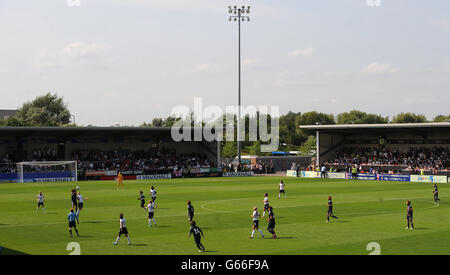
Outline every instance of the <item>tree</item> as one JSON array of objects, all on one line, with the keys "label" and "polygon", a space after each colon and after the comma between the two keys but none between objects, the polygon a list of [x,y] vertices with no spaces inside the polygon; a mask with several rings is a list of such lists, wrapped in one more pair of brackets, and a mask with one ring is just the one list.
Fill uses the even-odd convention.
[{"label": "tree", "polygon": [[385,124],[389,122],[389,117],[384,117],[380,115],[372,114],[366,114],[368,115],[364,118],[362,123],[365,124]]},{"label": "tree", "polygon": [[303,114],[296,119],[297,125],[313,125],[318,124],[325,125],[336,124],[334,118],[335,117],[331,114],[320,113],[315,111],[311,111],[313,112],[308,112]]},{"label": "tree", "polygon": [[409,113],[401,113],[395,116],[394,117],[391,122],[392,123],[422,123],[427,122],[427,121],[426,117],[422,114],[417,114],[411,113],[407,112]]},{"label": "tree", "polygon": [[153,118],[151,123],[147,123],[145,122],[139,126],[143,127],[172,127],[175,123],[176,122],[181,119],[180,117],[170,116],[166,118]]},{"label": "tree", "polygon": [[338,114],[336,118],[337,124],[373,124],[388,123],[388,119],[387,117],[383,117],[379,115],[373,114],[368,114],[364,112],[357,110],[351,110],[350,112],[346,112]]},{"label": "tree", "polygon": [[152,121],[152,127],[162,127],[164,124],[164,120],[161,118],[154,118]]},{"label": "tree", "polygon": [[222,157],[233,158],[237,155],[237,145],[235,141],[226,141],[225,144],[224,143],[221,153],[222,151]]},{"label": "tree", "polygon": [[300,148],[300,151],[302,155],[304,155],[311,156],[316,154],[316,138],[313,136],[308,136],[307,140],[304,142]]},{"label": "tree", "polygon": [[249,154],[251,155],[255,155],[260,156],[261,154],[261,145],[260,141],[256,141],[250,146],[249,147]]},{"label": "tree", "polygon": [[7,119],[7,126],[61,126],[69,123],[70,121],[71,115],[66,103],[64,103],[63,98],[59,97],[55,94],[48,93],[45,95],[36,97],[33,101],[24,103],[22,107],[18,111],[16,115]]},{"label": "tree", "polygon": [[299,129],[299,126],[304,125],[317,125],[315,124],[326,125],[335,124],[334,116],[331,114],[320,113],[315,111],[311,111],[313,112],[308,112],[301,115],[302,116],[297,116],[296,121],[295,120],[296,127],[301,135],[303,136],[303,140],[306,140],[308,136],[314,133],[314,131]]},{"label": "tree", "polygon": [[433,120],[433,122],[450,122],[450,114],[446,116],[444,115],[440,115],[436,116]]},{"label": "tree", "polygon": [[296,121],[297,117],[301,116],[301,113],[295,113],[291,111],[285,115],[279,117],[279,127],[280,143],[286,143],[289,149],[292,145],[295,146],[299,146],[306,138],[299,129],[296,125]]}]

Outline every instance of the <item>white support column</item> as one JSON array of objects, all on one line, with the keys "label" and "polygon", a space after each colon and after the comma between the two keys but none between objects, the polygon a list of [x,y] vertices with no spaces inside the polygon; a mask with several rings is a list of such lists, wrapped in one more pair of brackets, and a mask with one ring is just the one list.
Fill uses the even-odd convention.
[{"label": "white support column", "polygon": [[220,141],[216,141],[217,145],[217,168],[220,169],[221,165],[220,163],[221,159],[221,145]]},{"label": "white support column", "polygon": [[320,166],[320,135],[319,130],[316,130],[316,166]]},{"label": "white support column", "polygon": [[78,176],[77,174],[78,172],[77,161],[75,161],[75,182],[79,181],[78,180]]}]

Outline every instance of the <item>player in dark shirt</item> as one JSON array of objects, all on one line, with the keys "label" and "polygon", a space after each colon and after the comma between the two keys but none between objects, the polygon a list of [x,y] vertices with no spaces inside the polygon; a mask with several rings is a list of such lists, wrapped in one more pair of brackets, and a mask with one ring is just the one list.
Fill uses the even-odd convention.
[{"label": "player in dark shirt", "polygon": [[140,206],[142,209],[143,207],[145,211],[145,196],[143,195],[143,191],[140,191],[140,195],[138,199],[139,200],[141,201]]},{"label": "player in dark shirt", "polygon": [[201,237],[204,236],[202,230],[198,227],[196,225],[195,221],[191,221],[191,226],[188,238],[189,237],[193,234],[196,245],[199,249],[199,252],[205,252],[205,248],[201,243]]},{"label": "player in dark shirt", "polygon": [[[408,229],[412,230],[414,229],[413,216],[413,209],[412,205],[410,201],[408,201],[406,202],[407,208],[407,227],[404,229]],[[411,223],[411,228],[410,226]]]},{"label": "player in dark shirt", "polygon": [[77,197],[76,189],[72,189],[71,194],[72,208],[75,208],[75,212],[77,212],[78,208]]},{"label": "player in dark shirt", "polygon": [[188,208],[188,212],[189,222],[192,222],[193,221],[194,213],[194,208],[191,203],[191,201],[187,201]]},{"label": "player in dark shirt", "polygon": [[434,196],[434,200],[436,205],[439,205],[439,202],[440,200],[438,196],[438,188],[436,184],[434,184],[434,192],[433,190]]},{"label": "player in dark shirt", "polygon": [[272,235],[272,238],[275,239],[277,238],[276,234],[274,230],[275,226],[275,219],[273,211],[273,207],[270,206],[269,209],[268,217],[267,221],[269,222],[267,229]]},{"label": "player in dark shirt", "polygon": [[330,196],[328,196],[328,204],[327,221],[325,222],[329,222],[330,218],[330,216],[336,219],[338,219],[338,217],[334,215],[333,214],[333,208],[332,197]]}]

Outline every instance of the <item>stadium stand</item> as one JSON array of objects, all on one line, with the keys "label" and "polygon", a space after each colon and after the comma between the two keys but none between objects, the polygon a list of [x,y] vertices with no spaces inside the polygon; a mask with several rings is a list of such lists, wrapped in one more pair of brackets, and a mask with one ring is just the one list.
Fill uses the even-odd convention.
[{"label": "stadium stand", "polygon": [[[77,161],[78,179],[113,179],[119,170],[123,173],[125,178],[138,175],[171,174],[176,177],[189,175],[202,176],[215,175],[211,172],[217,172],[217,142],[200,142],[192,141],[172,142],[171,128],[127,127],[0,127],[0,180],[4,179],[11,181],[16,176],[4,174],[13,174],[17,172],[16,163],[24,161]],[[44,167],[26,166],[26,172],[38,172]],[[64,169],[63,165],[58,169]]]},{"label": "stadium stand", "polygon": [[417,148],[411,147],[405,151],[401,151],[396,148],[391,149],[387,148],[383,148],[371,147],[367,148],[359,147],[353,148],[344,148],[338,151],[335,158],[325,162],[329,166],[343,165],[348,166],[356,165],[359,166],[369,166],[373,167],[384,166],[398,166],[410,171],[417,175],[421,169],[427,170],[436,173],[439,171],[449,171],[450,167],[449,156],[450,156],[450,152],[448,148],[437,147],[433,148]]},{"label": "stadium stand", "polygon": [[142,170],[146,174],[158,173],[160,171],[177,171],[181,169],[194,168],[211,168],[212,164],[207,158],[205,154],[201,154],[193,152],[177,155],[175,148],[162,148],[159,150],[154,149],[145,150],[125,150],[121,149],[112,151],[105,151],[97,149],[87,150],[80,150],[72,152],[72,159],[78,161],[78,167],[82,169],[99,171],[106,170],[118,170],[122,171],[133,170]]},{"label": "stadium stand", "polygon": [[363,124],[341,125],[310,125],[300,126],[300,128],[316,134],[317,146],[318,150],[314,161],[307,170],[317,171],[317,168],[324,164],[329,168],[333,168],[338,171],[349,171],[353,165],[358,166],[358,171],[369,172],[376,171],[386,173],[416,174],[420,173],[429,174],[450,175],[450,164],[448,158],[450,154],[450,122],[442,123],[420,123],[398,124]]}]

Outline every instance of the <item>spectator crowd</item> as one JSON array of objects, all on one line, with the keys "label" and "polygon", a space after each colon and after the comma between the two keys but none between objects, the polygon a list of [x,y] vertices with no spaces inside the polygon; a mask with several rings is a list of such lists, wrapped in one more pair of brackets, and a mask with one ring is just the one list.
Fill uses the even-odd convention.
[{"label": "spectator crowd", "polygon": [[5,154],[0,160],[0,173],[12,173],[16,171],[16,166],[14,162],[8,154]]},{"label": "spectator crowd", "polygon": [[336,153],[335,158],[327,162],[327,165],[362,166],[371,166],[375,167],[386,166],[398,166],[405,170],[416,172],[420,170],[437,171],[450,171],[450,163],[449,159],[450,153],[449,149],[436,147],[437,148],[415,148],[411,147],[405,151],[401,151],[397,149],[380,149],[372,147],[354,147],[352,148],[344,148]]},{"label": "spectator crowd", "polygon": [[[91,171],[106,171],[110,170],[131,171],[140,171],[151,174],[159,171],[188,172],[193,168],[205,168],[216,167],[208,159],[205,155],[197,153],[189,153],[177,154],[174,148],[163,148],[159,150],[154,148],[147,150],[128,150],[124,149],[110,150],[101,150],[95,149],[74,151],[71,156],[71,159],[77,161],[78,170]],[[23,161],[57,161],[57,150],[49,148],[43,149],[37,149],[33,150],[31,158],[27,159],[19,158],[21,159],[13,158],[7,154],[0,158],[0,173],[12,173],[16,172],[16,163]],[[33,172],[39,170],[38,168],[33,168]]]},{"label": "spectator crowd", "polygon": [[256,163],[252,163],[251,161],[245,162],[247,163],[243,162],[241,165],[237,165],[238,162],[236,158],[236,160],[230,160],[222,162],[221,166],[222,170],[222,171],[231,172],[254,172],[254,174],[273,174],[275,173],[274,169],[274,165],[272,161],[268,162],[264,162],[260,160]]},{"label": "spectator crowd", "polygon": [[206,155],[195,153],[189,153],[177,154],[175,149],[171,148],[163,148],[159,150],[155,149],[143,150],[132,150],[120,149],[107,151],[95,149],[89,150],[80,150],[72,152],[72,159],[77,161],[78,169],[88,171],[106,171],[110,170],[129,171],[141,171],[145,174],[151,174],[160,171],[188,171],[193,168],[209,168],[215,166],[207,159]]}]

